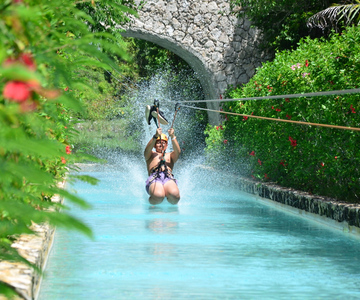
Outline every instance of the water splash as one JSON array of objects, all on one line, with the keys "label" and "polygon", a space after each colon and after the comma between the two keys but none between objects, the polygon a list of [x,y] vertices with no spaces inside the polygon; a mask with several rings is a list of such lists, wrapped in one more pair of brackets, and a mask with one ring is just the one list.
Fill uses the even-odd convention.
[{"label": "water splash", "polygon": [[[139,151],[135,154],[113,152],[109,150],[103,150],[98,156],[107,160],[108,164],[104,167],[116,170],[124,170],[128,175],[129,180],[127,184],[130,194],[135,198],[147,199],[148,197],[144,188],[147,175],[145,160],[142,154],[147,144],[156,131],[156,126],[152,121],[149,126],[145,117],[145,109],[146,105],[153,105],[154,99],[158,99],[160,103],[160,108],[164,113],[169,122],[168,126],[160,125],[166,134],[173,121],[175,113],[175,102],[180,102],[183,100],[204,98],[203,92],[199,83],[194,76],[191,81],[188,74],[181,74],[168,70],[163,70],[149,80],[139,83],[137,89],[132,91],[127,97],[132,106],[132,117],[129,126],[138,136]],[[198,186],[206,186],[210,179],[206,179],[205,173],[199,175],[204,159],[203,151],[205,146],[204,130],[206,123],[206,116],[203,122],[199,122],[199,112],[195,110],[187,108],[181,108],[178,112],[175,119],[174,126],[176,136],[182,151],[180,158],[173,171],[175,176],[178,180],[182,199],[190,199],[194,194]],[[172,152],[172,146],[170,141],[169,144],[168,152]]]}]

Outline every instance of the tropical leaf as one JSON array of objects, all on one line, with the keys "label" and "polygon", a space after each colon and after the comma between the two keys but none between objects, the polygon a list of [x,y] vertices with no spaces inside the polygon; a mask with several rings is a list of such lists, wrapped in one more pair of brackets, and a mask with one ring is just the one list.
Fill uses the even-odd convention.
[{"label": "tropical leaf", "polygon": [[311,28],[317,27],[323,30],[327,28],[332,28],[338,31],[340,22],[343,21],[344,25],[348,26],[352,24],[359,25],[360,0],[356,0],[357,3],[352,4],[340,5],[335,5],[328,8],[317,13],[308,19],[307,26]]}]

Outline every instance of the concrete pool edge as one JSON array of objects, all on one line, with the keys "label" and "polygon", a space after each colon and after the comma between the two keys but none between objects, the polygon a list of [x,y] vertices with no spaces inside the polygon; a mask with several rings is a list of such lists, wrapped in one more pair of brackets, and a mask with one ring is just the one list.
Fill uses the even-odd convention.
[{"label": "concrete pool edge", "polygon": [[[33,223],[31,227],[36,233],[31,235],[27,234],[21,234],[10,247],[16,248],[20,255],[43,271],[45,270],[46,265],[54,238],[56,228],[46,223],[40,224]],[[18,297],[14,299],[37,299],[42,279],[42,275],[29,266],[18,262],[0,261],[0,280],[10,286],[18,293]],[[51,200],[53,202],[61,203],[64,199],[58,195],[54,195]],[[57,185],[62,188],[64,188],[66,182],[62,182]],[[0,300],[7,299],[7,298],[0,294]]]},{"label": "concrete pool edge", "polygon": [[234,186],[243,192],[257,196],[274,204],[280,208],[324,224],[326,225],[360,237],[360,205],[337,201],[333,199],[316,195],[312,195],[308,193],[289,188],[285,188],[272,183],[264,183],[253,181],[253,180],[241,177],[236,177],[234,183],[233,181]]}]

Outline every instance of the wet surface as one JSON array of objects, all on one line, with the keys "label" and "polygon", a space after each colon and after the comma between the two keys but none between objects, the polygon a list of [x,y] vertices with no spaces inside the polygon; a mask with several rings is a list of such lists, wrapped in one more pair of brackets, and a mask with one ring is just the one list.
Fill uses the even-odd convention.
[{"label": "wet surface", "polygon": [[90,210],[82,210],[72,206],[72,213],[80,218],[93,229],[95,240],[91,240],[79,234],[58,229],[41,288],[39,299],[249,299],[360,299],[360,241],[343,233],[264,204],[251,195],[241,193],[217,181],[205,179],[213,178],[213,174],[179,172],[179,186],[183,198],[176,207],[165,202],[155,207],[148,204],[144,185],[145,179],[144,175],[112,170],[107,172],[100,171],[84,173],[102,179],[98,187],[79,182],[72,187],[94,207]]}]

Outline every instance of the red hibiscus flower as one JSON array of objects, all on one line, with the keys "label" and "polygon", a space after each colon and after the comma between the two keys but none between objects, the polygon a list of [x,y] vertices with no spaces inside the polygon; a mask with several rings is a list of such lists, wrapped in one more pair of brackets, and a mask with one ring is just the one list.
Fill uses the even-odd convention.
[{"label": "red hibiscus flower", "polygon": [[7,82],[4,88],[3,93],[4,98],[20,103],[25,101],[30,98],[31,94],[30,86],[26,83],[21,81],[10,81],[8,82]]}]

